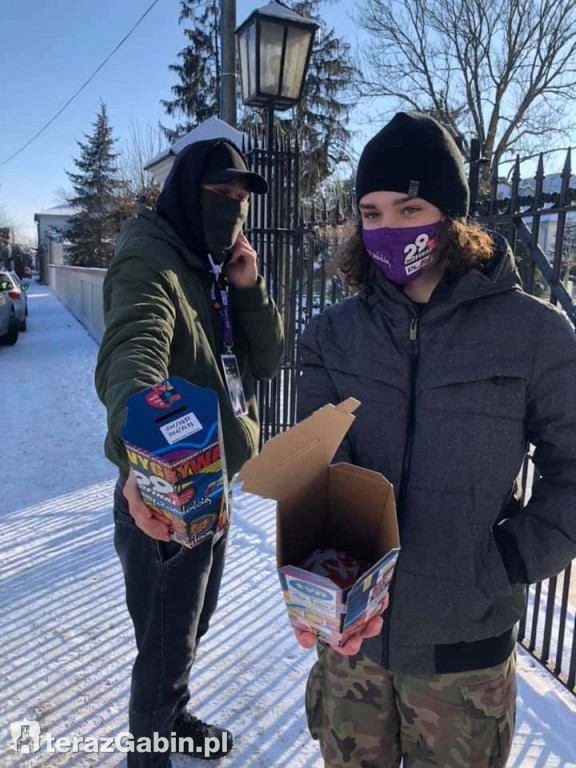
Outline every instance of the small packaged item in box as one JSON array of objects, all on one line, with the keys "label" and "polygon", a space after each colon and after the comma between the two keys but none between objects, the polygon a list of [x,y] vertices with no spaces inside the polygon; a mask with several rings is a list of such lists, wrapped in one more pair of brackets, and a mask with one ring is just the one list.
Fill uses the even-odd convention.
[{"label": "small packaged item in box", "polygon": [[360,575],[367,570],[370,564],[347,553],[330,543],[325,543],[317,548],[300,563],[299,567],[312,573],[329,578],[343,590],[353,585]]},{"label": "small packaged item in box", "polygon": [[170,520],[173,540],[191,548],[225,528],[228,523],[228,484],[221,432],[217,392],[199,387],[175,376],[155,386],[128,398],[126,420],[123,437],[128,457],[145,503]]},{"label": "small packaged item in box", "polygon": [[[297,628],[315,632],[319,638],[341,645],[360,631],[370,619],[382,613],[399,551],[399,539],[393,486],[379,473],[346,463],[331,464],[335,452],[354,420],[353,412],[361,403],[350,398],[337,406],[327,405],[291,429],[269,440],[258,456],[246,463],[238,476],[244,490],[277,501],[277,565],[290,623]],[[326,541],[334,551],[326,553]]]}]

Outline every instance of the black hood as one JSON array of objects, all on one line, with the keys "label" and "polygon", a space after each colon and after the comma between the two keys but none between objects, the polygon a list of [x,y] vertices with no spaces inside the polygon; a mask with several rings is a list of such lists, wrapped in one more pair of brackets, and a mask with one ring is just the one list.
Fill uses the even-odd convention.
[{"label": "black hood", "polygon": [[201,182],[208,157],[214,147],[223,143],[229,144],[238,150],[233,143],[223,138],[219,138],[195,142],[187,146],[177,154],[174,163],[156,203],[156,212],[169,222],[179,237],[191,251],[201,258],[207,258],[208,250],[204,239],[201,197]]}]

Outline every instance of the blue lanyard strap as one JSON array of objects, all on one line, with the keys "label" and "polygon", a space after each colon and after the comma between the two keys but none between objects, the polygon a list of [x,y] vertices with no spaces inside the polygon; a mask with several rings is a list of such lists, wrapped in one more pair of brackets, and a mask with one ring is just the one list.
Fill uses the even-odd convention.
[{"label": "blue lanyard strap", "polygon": [[223,331],[223,338],[225,349],[227,353],[232,353],[233,349],[233,342],[232,325],[227,293],[226,288],[220,277],[220,271],[214,270],[214,279],[211,290],[211,299],[213,308],[218,312],[221,320]]}]

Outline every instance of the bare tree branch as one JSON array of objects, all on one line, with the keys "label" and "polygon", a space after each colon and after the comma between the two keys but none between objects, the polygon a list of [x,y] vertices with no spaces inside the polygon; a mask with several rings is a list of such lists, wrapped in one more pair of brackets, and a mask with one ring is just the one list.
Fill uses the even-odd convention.
[{"label": "bare tree branch", "polygon": [[576,3],[572,0],[361,0],[357,21],[369,34],[371,42],[363,63],[364,78],[359,90],[365,98],[387,97],[397,107],[406,107],[433,115],[459,134],[472,132],[481,140],[483,155],[496,162],[513,152],[516,145],[533,152],[548,145],[552,137],[562,135],[574,128],[567,107],[576,97]]}]

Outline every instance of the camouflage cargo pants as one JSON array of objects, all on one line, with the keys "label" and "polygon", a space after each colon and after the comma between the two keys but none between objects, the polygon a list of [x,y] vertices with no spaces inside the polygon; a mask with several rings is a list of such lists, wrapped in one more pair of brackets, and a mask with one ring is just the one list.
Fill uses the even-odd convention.
[{"label": "camouflage cargo pants", "polygon": [[306,708],[309,728],[313,738],[319,740],[326,768],[397,768],[403,759],[403,768],[501,768],[506,765],[513,737],[516,709],[516,653],[501,665],[471,672],[425,676],[392,674],[360,654],[354,657],[346,657],[320,644],[318,650],[319,659],[311,671],[306,690]]}]

